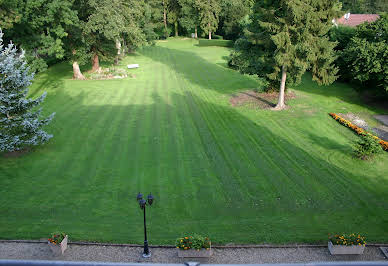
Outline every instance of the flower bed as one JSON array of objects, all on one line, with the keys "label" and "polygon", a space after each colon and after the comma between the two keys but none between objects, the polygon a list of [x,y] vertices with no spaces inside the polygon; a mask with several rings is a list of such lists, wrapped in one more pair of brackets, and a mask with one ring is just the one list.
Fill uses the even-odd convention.
[{"label": "flower bed", "polygon": [[176,241],[176,246],[178,249],[178,257],[187,258],[198,258],[202,257],[207,258],[211,256],[212,255],[211,244],[211,243],[208,237],[204,237],[196,234],[193,236],[187,236],[179,238]]},{"label": "flower bed", "polygon": [[[331,116],[341,124],[350,128],[358,134],[361,135],[366,135],[368,132],[362,128],[357,126],[353,124],[349,121],[341,117],[334,113],[329,113],[330,117]],[[379,143],[385,151],[388,151],[388,142],[383,140],[376,136],[373,136],[375,139],[379,141]]]},{"label": "flower bed", "polygon": [[334,255],[343,255],[348,254],[346,255],[354,254],[354,255],[358,254],[363,254],[365,247],[366,244],[365,237],[359,234],[353,234],[355,233],[347,235],[346,234],[329,236],[328,248],[331,254]]}]

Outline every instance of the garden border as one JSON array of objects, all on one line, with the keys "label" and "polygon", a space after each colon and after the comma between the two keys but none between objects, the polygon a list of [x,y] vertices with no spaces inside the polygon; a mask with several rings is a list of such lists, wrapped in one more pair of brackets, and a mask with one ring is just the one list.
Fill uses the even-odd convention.
[{"label": "garden border", "polygon": [[[365,135],[369,133],[364,129],[353,124],[349,121],[334,113],[329,113],[330,116],[337,121],[343,125],[347,127],[352,129],[354,131],[359,135]],[[388,142],[376,136],[372,135],[376,140],[378,140],[383,149],[384,150],[388,152]]]}]

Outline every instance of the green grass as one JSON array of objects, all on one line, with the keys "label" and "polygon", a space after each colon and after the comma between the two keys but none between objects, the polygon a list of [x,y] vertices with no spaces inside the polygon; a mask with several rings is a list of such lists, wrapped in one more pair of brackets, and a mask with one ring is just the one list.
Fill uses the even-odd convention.
[{"label": "green grass", "polygon": [[71,81],[71,66],[63,62],[38,75],[30,91],[32,97],[45,91],[49,92],[43,108],[46,115],[54,111],[58,114],[46,130],[55,136],[50,142],[19,158],[0,158],[0,239],[39,239],[58,229],[67,232],[72,240],[131,243],[142,243],[143,232],[141,211],[135,199],[137,192],[152,193],[156,196],[155,204],[147,211],[150,244],[173,244],[175,239],[187,231],[208,234],[215,243],[325,243],[328,233],[341,232],[359,232],[365,234],[370,242],[388,242],[388,153],[371,162],[360,161],[352,157],[352,142],[356,140],[355,134],[329,117],[328,112],[344,113],[348,112],[359,113],[370,117],[380,111],[361,104],[356,93],[349,85],[339,83],[325,87],[319,87],[306,75],[301,85],[292,89],[298,97],[288,102],[290,109],[280,112],[231,106],[228,101],[234,92],[260,87],[256,79],[242,75],[225,67],[225,57],[230,53],[226,47],[199,47],[191,40],[170,39],[155,46],[144,48],[135,55],[126,57],[122,64],[139,63],[140,69],[129,70],[137,77],[120,80],[86,81]]}]

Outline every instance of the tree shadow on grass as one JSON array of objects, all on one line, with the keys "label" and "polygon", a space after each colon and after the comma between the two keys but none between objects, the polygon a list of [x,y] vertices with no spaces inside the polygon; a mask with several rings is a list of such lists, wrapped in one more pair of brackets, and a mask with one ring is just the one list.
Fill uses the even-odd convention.
[{"label": "tree shadow on grass", "polygon": [[[313,82],[311,73],[306,73],[302,78],[301,84],[297,86],[293,86],[292,88],[297,91],[301,91],[312,94],[323,96],[326,98],[330,98],[331,96],[333,102],[338,103],[338,107],[343,103],[348,103],[364,107],[370,110],[375,112],[384,113],[384,107],[377,105],[371,105],[366,102],[362,98],[355,85],[338,81],[330,85],[322,86],[318,85],[314,80]],[[387,111],[385,108],[385,112]]]},{"label": "tree shadow on grass", "polygon": [[237,90],[242,89],[256,88],[259,86],[258,82],[239,73],[234,70],[208,62],[203,58],[192,52],[183,51],[159,46],[153,47],[145,47],[139,52],[143,55],[150,58],[155,61],[165,64],[178,73],[182,75],[189,81],[194,84],[196,84],[206,89],[214,90],[221,93],[228,94]]},{"label": "tree shadow on grass", "polygon": [[46,71],[36,74],[34,78],[33,84],[30,89],[28,97],[33,97],[31,98],[37,97],[37,94],[41,94],[43,91],[54,90],[63,87],[64,79],[72,77],[72,73],[71,66],[68,62],[58,63],[55,67],[49,67]]}]

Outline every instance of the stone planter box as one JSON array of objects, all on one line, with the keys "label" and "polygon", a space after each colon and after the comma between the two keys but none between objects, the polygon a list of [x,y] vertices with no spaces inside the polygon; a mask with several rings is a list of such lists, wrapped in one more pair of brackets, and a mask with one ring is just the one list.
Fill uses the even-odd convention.
[{"label": "stone planter box", "polygon": [[55,244],[48,241],[48,244],[50,248],[54,254],[56,256],[63,255],[63,254],[67,248],[68,240],[68,236],[67,234],[60,244]]},{"label": "stone planter box", "polygon": [[363,254],[365,247],[364,245],[358,246],[360,245],[353,245],[349,246],[343,245],[333,245],[333,244],[330,240],[328,243],[328,248],[332,256],[333,255],[358,255]]},{"label": "stone planter box", "polygon": [[186,250],[178,249],[178,257],[183,258],[209,258],[212,254],[213,253],[211,248],[207,249],[201,248],[203,249],[198,250],[194,249],[190,249]]}]

